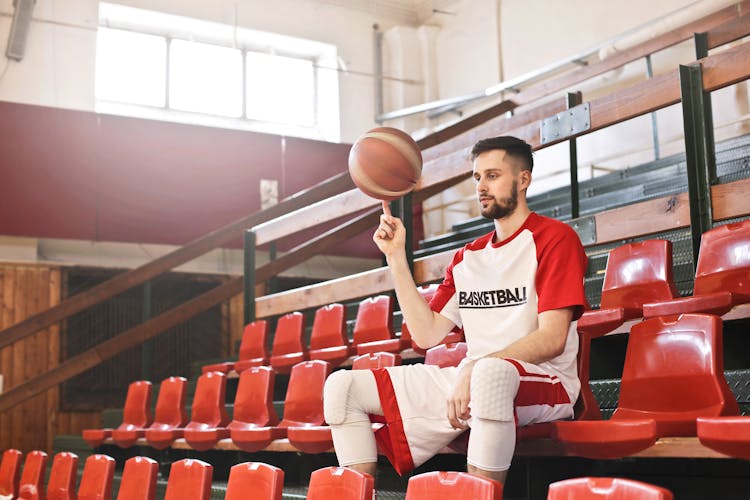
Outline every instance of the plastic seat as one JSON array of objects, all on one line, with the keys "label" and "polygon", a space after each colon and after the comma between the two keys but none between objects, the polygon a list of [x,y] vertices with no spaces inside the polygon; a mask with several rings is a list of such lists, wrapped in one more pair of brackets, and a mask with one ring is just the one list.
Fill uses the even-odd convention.
[{"label": "plastic seat", "polygon": [[750,460],[750,417],[744,416],[735,416],[733,417],[701,417],[697,419],[697,434],[699,439],[702,444],[716,451],[733,457]]},{"label": "plastic seat", "polygon": [[679,295],[673,279],[672,252],[672,243],[667,240],[648,240],[641,242],[631,243],[613,249],[609,254],[602,291],[600,309],[585,312],[578,321],[577,326],[579,332],[584,332],[594,337],[603,335],[616,329],[626,321],[642,317],[644,303],[671,299]]},{"label": "plastic seat", "polygon": [[78,500],[110,500],[112,497],[112,486],[115,467],[115,460],[107,455],[95,454],[87,458],[81,478],[78,494]]},{"label": "plastic seat", "polygon": [[653,318],[633,326],[626,353],[618,407],[609,421],[586,421],[558,422],[554,423],[555,437],[564,443],[570,452],[589,458],[618,458],[635,453],[652,445],[659,436],[696,436],[696,418],[738,414],[737,403],[727,384],[723,373],[722,320],[714,315],[685,315],[675,319]]},{"label": "plastic seat", "polygon": [[268,343],[268,324],[266,320],[257,320],[246,325],[243,331],[237,362],[228,362],[205,365],[202,368],[202,373],[206,373],[212,371],[217,371],[225,373],[235,370],[239,372],[252,366],[262,366],[267,365],[269,360]]},{"label": "plastic seat", "polygon": [[231,436],[233,431],[239,432],[244,430],[277,426],[279,422],[279,418],[273,404],[273,396],[275,377],[275,372],[269,367],[252,367],[241,373],[234,404],[234,416],[228,427]]},{"label": "plastic seat", "polygon": [[720,226],[705,232],[702,236],[697,262],[693,296],[668,300],[650,300],[644,307],[644,316],[650,317],[691,313],[705,313],[722,315],[730,311],[734,306],[750,303],[750,219],[742,222]]},{"label": "plastic seat", "polygon": [[76,486],[78,462],[78,456],[69,452],[61,452],[56,454],[53,460],[49,476],[47,487],[47,500],[75,500],[76,496]]},{"label": "plastic seat", "polygon": [[461,361],[466,357],[467,345],[465,342],[459,342],[454,344],[441,344],[427,350],[424,363],[427,365],[436,365],[442,368],[449,367],[458,366]]},{"label": "plastic seat", "polygon": [[293,312],[285,315],[278,319],[277,327],[275,333],[270,361],[271,366],[276,372],[285,374],[289,373],[292,367],[297,364],[308,359],[308,351],[303,339],[304,329],[304,316],[299,312]]},{"label": "plastic seat", "polygon": [[[117,429],[118,430],[134,432],[136,437],[144,437],[145,429],[154,421],[151,412],[151,402],[152,384],[148,381],[136,381],[129,385],[124,406],[123,421]],[[83,430],[82,437],[93,448],[100,446],[106,438],[112,437],[113,429],[89,429]],[[120,447],[128,447],[133,445],[135,441],[124,440],[121,435]]]},{"label": "plastic seat", "polygon": [[170,446],[174,440],[183,436],[183,429],[188,420],[185,404],[187,388],[187,380],[182,377],[169,377],[161,383],[156,405],[154,422],[145,432],[145,436],[150,446],[159,449],[164,449]]},{"label": "plastic seat", "polygon": [[339,365],[353,354],[354,350],[347,337],[346,328],[345,307],[341,304],[336,303],[327,305],[316,310],[310,340],[309,358],[322,360],[330,362],[334,367]]},{"label": "plastic seat", "polygon": [[46,453],[38,450],[30,451],[25,460],[22,474],[20,480],[18,494],[20,499],[36,500],[45,498],[44,491],[44,482],[48,457]]},{"label": "plastic seat", "polygon": [[[462,328],[456,327],[448,333],[435,347],[448,344],[454,344],[465,341],[464,332]],[[415,352],[424,356],[429,348],[426,349],[419,346],[411,339],[411,347]],[[402,337],[405,330],[410,337],[408,330],[408,326],[404,324],[402,327]]]},{"label": "plastic seat", "polygon": [[229,419],[226,407],[226,375],[220,372],[209,372],[199,376],[192,406],[192,415],[191,420],[184,429],[183,435],[188,444],[195,450],[204,451],[213,447],[218,440],[229,437],[229,431],[228,427]]},{"label": "plastic seat", "polygon": [[352,369],[376,369],[401,365],[402,360],[400,355],[388,352],[377,352],[360,355],[355,358],[352,365]]},{"label": "plastic seat", "polygon": [[147,457],[137,456],[126,460],[117,497],[118,500],[154,500],[156,493],[156,487],[158,471],[158,463],[154,460]]},{"label": "plastic seat", "polygon": [[433,471],[411,477],[407,485],[406,500],[421,500],[449,498],[453,500],[502,500],[503,494],[503,486],[500,482],[487,478],[460,472]]},{"label": "plastic seat", "polygon": [[0,495],[5,496],[10,496],[15,497],[18,493],[18,488],[21,471],[21,462],[23,453],[15,449],[8,449],[3,454],[0,464]]},{"label": "plastic seat", "polygon": [[362,300],[358,306],[353,335],[353,341],[357,355],[375,352],[399,352],[401,348],[400,340],[394,337],[393,322],[393,301],[389,295],[380,295]]},{"label": "plastic seat", "polygon": [[172,464],[167,484],[164,500],[210,500],[213,470],[213,466],[200,460],[192,459],[183,459]]},{"label": "plastic seat", "polygon": [[373,499],[374,478],[369,474],[359,472],[349,468],[339,467],[329,467],[315,470],[311,475],[306,500],[369,500]]},{"label": "plastic seat", "polygon": [[549,485],[547,500],[672,500],[673,496],[670,491],[660,487],[639,481],[617,478],[595,477],[585,477],[559,481]]},{"label": "plastic seat", "polygon": [[257,462],[247,462],[234,465],[230,470],[229,478],[226,491],[225,500],[242,500],[246,499],[269,500],[281,500],[283,493],[284,470],[270,465]]},{"label": "plastic seat", "polygon": [[[324,425],[322,398],[325,380],[330,373],[331,367],[329,363],[321,360],[313,360],[297,364],[292,368],[285,399],[283,420],[276,426],[232,428],[230,432],[232,440],[240,449],[250,452],[258,451],[266,447],[274,440],[288,437],[294,446],[304,451],[308,449],[305,444],[315,448],[321,438],[325,441],[323,446],[327,446],[323,451],[330,449],[330,430],[326,426],[321,430],[315,431]],[[297,437],[298,441],[292,441],[293,437],[287,433],[293,427],[303,427],[312,426],[311,432]]]}]

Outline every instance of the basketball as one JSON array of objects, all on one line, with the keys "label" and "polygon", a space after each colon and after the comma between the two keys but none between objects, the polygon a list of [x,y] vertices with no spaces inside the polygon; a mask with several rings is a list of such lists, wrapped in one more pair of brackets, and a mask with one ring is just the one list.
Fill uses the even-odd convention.
[{"label": "basketball", "polygon": [[409,135],[402,131],[391,127],[379,127],[370,130],[358,138],[351,148],[348,160],[348,166],[351,178],[357,187],[364,193],[376,199],[387,201],[397,199],[413,190],[421,174],[422,164],[421,152],[417,144]]}]

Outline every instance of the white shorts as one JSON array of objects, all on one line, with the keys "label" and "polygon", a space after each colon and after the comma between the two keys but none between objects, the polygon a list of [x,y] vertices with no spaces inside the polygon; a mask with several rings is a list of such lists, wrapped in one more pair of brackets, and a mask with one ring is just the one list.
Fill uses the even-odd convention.
[{"label": "white shorts", "polygon": [[[440,368],[433,365],[416,364],[373,370],[384,415],[383,417],[374,417],[373,421],[385,421],[385,425],[375,433],[381,452],[387,456],[399,474],[403,474],[420,465],[443,449],[464,431],[452,428],[447,418],[447,401],[451,396],[459,371],[457,367]],[[573,402],[557,376],[548,374],[536,365],[515,360],[508,360],[518,369],[520,377],[519,388],[514,401],[516,425],[523,426],[573,417]]]}]

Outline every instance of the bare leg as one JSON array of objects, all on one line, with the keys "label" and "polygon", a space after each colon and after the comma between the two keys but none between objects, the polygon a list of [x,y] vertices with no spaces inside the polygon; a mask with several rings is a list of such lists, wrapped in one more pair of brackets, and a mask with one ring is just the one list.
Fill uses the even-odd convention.
[{"label": "bare leg", "polygon": [[467,471],[471,474],[486,477],[497,481],[501,483],[504,483],[506,479],[508,471],[490,471],[484,470],[469,464],[467,464]]},{"label": "bare leg", "polygon": [[376,470],[377,462],[368,462],[370,463],[353,464],[348,467],[358,472],[370,474],[374,479]]}]

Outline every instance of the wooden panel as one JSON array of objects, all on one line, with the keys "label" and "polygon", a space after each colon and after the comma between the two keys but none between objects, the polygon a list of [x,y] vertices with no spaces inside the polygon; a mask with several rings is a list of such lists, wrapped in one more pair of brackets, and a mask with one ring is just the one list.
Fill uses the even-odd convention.
[{"label": "wooden panel", "polygon": [[689,226],[690,220],[689,202],[686,192],[678,195],[664,197],[606,211],[595,215],[597,236],[597,244]]},{"label": "wooden panel", "polygon": [[720,220],[741,216],[750,215],[750,183],[750,179],[744,179],[730,183],[717,185],[712,187],[712,209],[714,220]]},{"label": "wooden panel", "polygon": [[[256,299],[256,314],[258,318],[270,317],[288,312],[317,307],[336,302],[340,302],[369,296],[393,290],[393,281],[387,268],[379,268],[374,270],[313,285]],[[415,282],[420,283],[437,280],[443,277],[447,266],[452,258],[454,251],[450,251],[421,259],[415,260]]]},{"label": "wooden panel", "polygon": [[[18,322],[38,311],[45,309],[60,298],[60,270],[44,265],[6,265],[0,265],[0,327]],[[57,407],[57,389],[48,390],[6,411],[0,412],[0,449],[16,447],[24,451],[35,449],[51,451]],[[59,341],[50,330],[42,330],[13,345],[0,349],[0,371],[4,377],[4,388],[6,392],[34,377],[57,363],[59,354]]]}]

